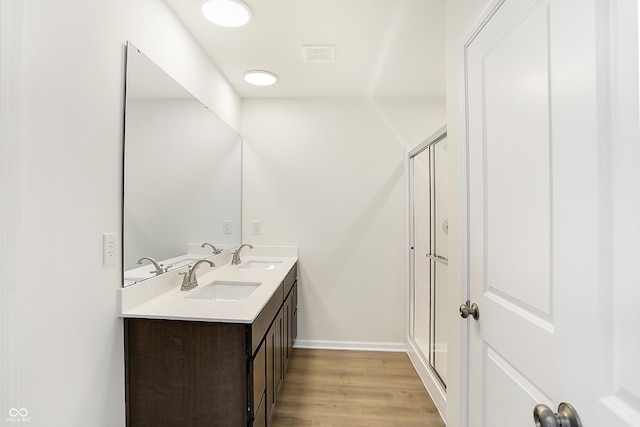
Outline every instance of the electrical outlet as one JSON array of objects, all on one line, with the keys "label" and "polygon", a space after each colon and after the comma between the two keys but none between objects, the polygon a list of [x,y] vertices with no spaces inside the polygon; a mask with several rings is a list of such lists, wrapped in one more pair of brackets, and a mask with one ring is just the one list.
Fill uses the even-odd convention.
[{"label": "electrical outlet", "polygon": [[252,221],[252,234],[255,235],[260,235],[261,233],[261,222],[259,221]]},{"label": "electrical outlet", "polygon": [[116,245],[116,241],[117,233],[103,233],[103,265],[112,264],[116,262],[117,249]]},{"label": "electrical outlet", "polygon": [[230,234],[232,233],[231,228],[231,220],[224,220],[223,223],[223,234]]}]

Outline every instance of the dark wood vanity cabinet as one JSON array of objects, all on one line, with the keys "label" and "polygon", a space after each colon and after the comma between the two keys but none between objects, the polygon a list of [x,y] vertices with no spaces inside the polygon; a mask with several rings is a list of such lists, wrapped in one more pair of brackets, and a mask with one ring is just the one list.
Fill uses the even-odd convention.
[{"label": "dark wood vanity cabinet", "polygon": [[296,277],[297,265],[294,266],[252,324],[128,318],[124,319],[125,331],[126,417],[127,427],[267,427],[277,401],[278,390],[284,378],[286,365],[291,355],[293,342],[297,333],[297,284]]}]

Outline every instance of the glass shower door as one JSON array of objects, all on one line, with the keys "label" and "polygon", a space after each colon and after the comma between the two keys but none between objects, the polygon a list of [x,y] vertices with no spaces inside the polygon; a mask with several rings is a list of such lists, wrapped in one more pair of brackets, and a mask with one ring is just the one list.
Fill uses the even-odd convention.
[{"label": "glass shower door", "polygon": [[433,158],[432,167],[432,253],[431,262],[433,273],[431,281],[432,294],[431,321],[433,338],[431,348],[431,364],[442,383],[446,388],[447,368],[447,331],[445,309],[447,303],[448,267],[448,207],[446,199],[448,193],[447,182],[447,142],[444,140],[432,145]]},{"label": "glass shower door", "polygon": [[447,153],[446,138],[441,138],[425,146],[410,158],[411,177],[410,188],[412,203],[410,215],[412,233],[412,269],[411,273],[412,285],[411,323],[410,338],[417,352],[428,367],[442,388],[446,390],[447,370],[447,329],[445,311],[447,300],[448,268],[448,228],[447,193]]},{"label": "glass shower door", "polygon": [[412,158],[413,174],[412,178],[413,186],[412,192],[413,196],[413,263],[413,301],[412,338],[422,358],[428,361],[430,353],[431,329],[431,281],[432,271],[431,264],[425,255],[431,252],[431,234],[432,230],[430,217],[431,203],[430,175],[431,167],[431,155],[430,150],[426,149]]}]

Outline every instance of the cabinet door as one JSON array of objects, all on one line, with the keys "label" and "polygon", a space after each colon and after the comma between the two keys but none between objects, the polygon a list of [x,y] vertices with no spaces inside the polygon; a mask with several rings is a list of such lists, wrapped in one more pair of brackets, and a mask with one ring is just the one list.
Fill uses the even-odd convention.
[{"label": "cabinet door", "polygon": [[297,324],[298,309],[297,307],[298,295],[297,280],[293,287],[292,294],[292,329],[291,344],[293,347],[293,342],[297,337],[297,329],[298,331]]},{"label": "cabinet door", "polygon": [[283,379],[286,374],[286,370],[291,354],[291,329],[292,323],[291,298],[291,294],[289,294],[284,304],[283,310],[284,316],[283,347]]},{"label": "cabinet door", "polygon": [[284,367],[285,371],[292,354],[293,350],[293,344],[294,340],[297,335],[297,282],[294,282],[292,288],[285,301],[283,309],[285,318],[284,345]]},{"label": "cabinet door", "polygon": [[255,417],[257,417],[257,409],[259,406],[265,393],[266,385],[266,369],[265,371],[266,363],[266,346],[264,341],[256,353],[252,360],[251,365],[252,373],[251,371],[252,385],[252,401],[251,408]]},{"label": "cabinet door", "polygon": [[275,331],[274,347],[275,353],[274,360],[275,368],[274,372],[275,384],[274,383],[276,403],[277,401],[277,394],[283,378],[284,338],[283,330],[284,328],[284,310],[280,310],[273,324]]},{"label": "cabinet door", "polygon": [[276,366],[277,362],[276,355],[276,333],[277,323],[275,320],[269,330],[266,337],[266,394],[265,398],[266,414],[267,419],[269,419],[276,403]]},{"label": "cabinet door", "polygon": [[253,427],[266,427],[267,425],[266,409],[268,406],[265,398],[261,396],[262,398],[255,413],[255,417],[250,425]]}]

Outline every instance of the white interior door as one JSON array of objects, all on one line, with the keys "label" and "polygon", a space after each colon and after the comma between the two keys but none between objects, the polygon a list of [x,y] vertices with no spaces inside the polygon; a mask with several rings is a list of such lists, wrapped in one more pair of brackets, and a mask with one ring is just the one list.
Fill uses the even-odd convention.
[{"label": "white interior door", "polygon": [[[637,68],[637,33],[635,57],[635,129],[616,137],[616,88],[623,83],[611,74],[619,19],[628,14],[619,12],[635,2],[595,0],[506,0],[493,2],[484,19],[465,45],[466,117],[468,153],[468,271],[470,300],[479,306],[480,318],[470,321],[469,426],[500,427],[534,425],[532,413],[535,404],[544,403],[555,411],[561,401],[573,404],[585,426],[640,426],[640,371],[630,355],[639,353],[638,329],[623,301],[639,301],[638,283],[627,262],[632,240],[640,237],[637,224],[640,213],[637,188],[640,178],[636,168],[621,172],[615,161],[622,167],[629,155],[638,154]],[[632,194],[628,179],[636,185]]]},{"label": "white interior door", "polygon": [[469,259],[470,299],[480,307],[480,318],[471,324],[470,371],[470,426],[503,427],[531,425],[531,411],[538,401],[552,406],[554,383],[554,320],[552,315],[551,240],[551,155],[548,62],[548,24],[547,2],[516,0],[503,3],[468,47],[469,215]]}]

